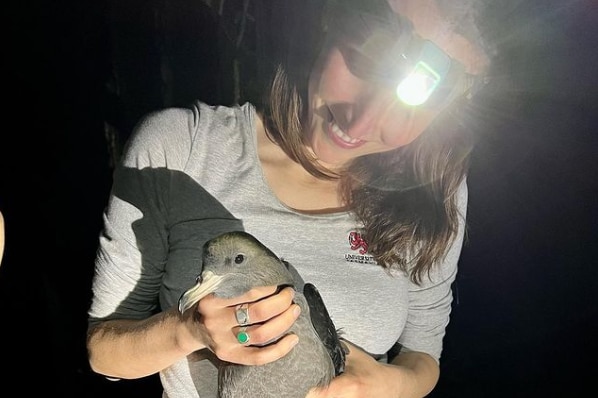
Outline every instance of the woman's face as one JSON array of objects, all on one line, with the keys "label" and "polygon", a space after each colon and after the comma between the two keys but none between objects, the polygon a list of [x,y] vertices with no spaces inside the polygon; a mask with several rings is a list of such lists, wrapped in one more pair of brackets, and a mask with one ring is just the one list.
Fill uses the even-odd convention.
[{"label": "woman's face", "polygon": [[[310,135],[311,148],[318,161],[331,168],[340,167],[349,161],[363,155],[388,151],[408,144],[418,137],[431,123],[440,112],[442,108],[411,107],[401,102],[391,86],[379,84],[359,78],[352,73],[341,48],[337,45],[329,45],[320,55],[312,72],[309,85]],[[454,43],[459,49],[451,48],[451,41],[443,40],[438,46],[448,54],[454,54],[462,49],[462,43]],[[467,68],[468,54],[459,54],[461,63]]]},{"label": "woman's face", "polygon": [[406,145],[419,136],[437,114],[426,110],[417,110],[400,102],[392,89],[376,85],[368,81],[360,79],[351,73],[339,48],[333,46],[322,56],[311,77],[309,96],[311,114],[311,148],[318,160],[330,166],[340,166],[359,156],[391,150]]}]

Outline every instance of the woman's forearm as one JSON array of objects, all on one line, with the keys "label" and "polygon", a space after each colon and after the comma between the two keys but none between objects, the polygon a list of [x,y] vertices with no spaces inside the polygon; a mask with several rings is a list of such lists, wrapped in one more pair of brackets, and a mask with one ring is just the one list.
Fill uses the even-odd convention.
[{"label": "woman's forearm", "polygon": [[408,371],[404,373],[405,376],[402,385],[402,391],[401,398],[419,398],[424,397],[430,393],[437,384],[439,377],[439,367],[436,361],[430,356],[424,353],[416,352],[406,352],[398,355],[392,362],[392,364],[399,366]]},{"label": "woman's forearm", "polygon": [[179,359],[202,347],[193,345],[195,341],[187,331],[181,316],[175,308],[155,315],[147,319],[138,321],[132,320],[112,320],[104,322],[90,329],[88,336],[87,345],[90,365],[93,371],[107,376],[116,378],[133,379],[153,374],[167,367]]}]

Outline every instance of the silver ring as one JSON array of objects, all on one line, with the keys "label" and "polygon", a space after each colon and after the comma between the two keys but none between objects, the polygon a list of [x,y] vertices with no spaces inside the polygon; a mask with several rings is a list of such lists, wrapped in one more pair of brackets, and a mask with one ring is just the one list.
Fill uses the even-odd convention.
[{"label": "silver ring", "polygon": [[245,345],[249,343],[250,339],[250,335],[246,332],[247,328],[245,327],[241,327],[239,332],[236,334],[237,340],[240,344]]},{"label": "silver ring", "polygon": [[249,304],[245,303],[236,307],[235,311],[235,315],[237,322],[240,326],[245,326],[250,324],[250,321],[248,311],[248,305]]}]

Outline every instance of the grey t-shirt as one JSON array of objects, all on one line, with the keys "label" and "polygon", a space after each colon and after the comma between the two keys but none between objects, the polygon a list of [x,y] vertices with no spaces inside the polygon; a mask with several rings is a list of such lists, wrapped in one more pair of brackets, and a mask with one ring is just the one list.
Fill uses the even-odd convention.
[{"label": "grey t-shirt", "polygon": [[[467,196],[466,183],[462,184],[459,194],[460,211],[463,216],[460,232],[445,260],[420,287],[411,283],[406,275],[398,271],[389,273],[376,264],[359,232],[359,226],[350,212],[316,215],[307,215],[292,210],[280,202],[268,186],[258,157],[254,107],[249,104],[234,107],[212,106],[197,101],[191,108],[167,109],[150,114],[139,123],[125,149],[122,162],[115,172],[113,189],[105,213],[93,284],[93,300],[89,310],[90,322],[107,319],[142,319],[176,304],[181,294],[194,283],[201,270],[201,248],[205,241],[225,231],[243,229],[254,235],[275,253],[292,264],[306,282],[313,283],[319,290],[335,324],[345,338],[373,355],[384,355],[397,341],[407,350],[426,352],[438,361],[451,308],[452,296],[450,287],[455,277],[462,244]],[[160,372],[165,397],[216,397],[216,371],[209,362],[183,358]]]}]

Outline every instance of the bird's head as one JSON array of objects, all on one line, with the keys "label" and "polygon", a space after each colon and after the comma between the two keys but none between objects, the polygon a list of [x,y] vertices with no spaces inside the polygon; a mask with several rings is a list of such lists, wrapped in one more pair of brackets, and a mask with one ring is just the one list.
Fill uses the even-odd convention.
[{"label": "bird's head", "polygon": [[258,286],[293,285],[293,278],[287,267],[287,264],[251,234],[241,231],[235,231],[222,234],[206,242],[203,249],[203,270],[195,286],[185,292],[179,301],[179,310],[183,312],[208,294],[213,293],[220,297],[229,298],[241,295]]}]

